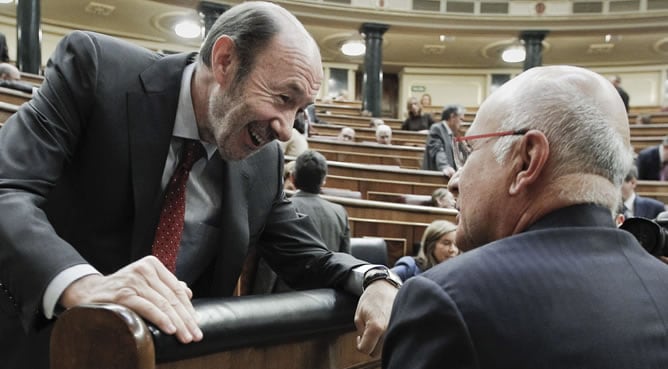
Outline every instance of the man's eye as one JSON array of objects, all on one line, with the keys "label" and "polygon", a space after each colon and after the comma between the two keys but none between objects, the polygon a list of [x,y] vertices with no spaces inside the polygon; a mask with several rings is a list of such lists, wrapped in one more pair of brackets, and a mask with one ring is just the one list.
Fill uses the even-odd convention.
[{"label": "man's eye", "polygon": [[287,103],[290,102],[290,97],[286,95],[280,95],[279,97],[283,103]]}]

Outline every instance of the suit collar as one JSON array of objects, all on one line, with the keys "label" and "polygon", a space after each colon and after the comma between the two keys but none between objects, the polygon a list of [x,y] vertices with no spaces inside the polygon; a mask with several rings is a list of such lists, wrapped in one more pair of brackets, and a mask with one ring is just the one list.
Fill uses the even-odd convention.
[{"label": "suit collar", "polygon": [[610,210],[602,206],[591,204],[579,204],[555,210],[546,215],[529,227],[526,231],[532,231],[549,228],[564,227],[615,227],[614,221]]}]

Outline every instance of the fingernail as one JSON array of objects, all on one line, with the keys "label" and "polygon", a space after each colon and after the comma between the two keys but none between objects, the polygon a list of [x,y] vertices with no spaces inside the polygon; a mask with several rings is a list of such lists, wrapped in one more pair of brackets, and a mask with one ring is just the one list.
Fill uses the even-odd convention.
[{"label": "fingernail", "polygon": [[203,334],[201,330],[199,329],[197,329],[194,334],[195,341],[199,341],[203,338]]},{"label": "fingernail", "polygon": [[170,323],[167,327],[166,333],[170,334],[174,334],[176,331],[176,327],[174,325]]}]

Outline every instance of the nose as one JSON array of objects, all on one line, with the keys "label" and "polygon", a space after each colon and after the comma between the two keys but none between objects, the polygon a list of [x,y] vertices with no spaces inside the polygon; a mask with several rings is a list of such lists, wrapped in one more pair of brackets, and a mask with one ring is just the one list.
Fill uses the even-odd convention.
[{"label": "nose", "polygon": [[278,117],[271,120],[270,126],[273,131],[278,139],[282,141],[287,141],[291,138],[292,132],[292,128],[294,124],[295,117],[296,113],[286,113],[284,117]]}]

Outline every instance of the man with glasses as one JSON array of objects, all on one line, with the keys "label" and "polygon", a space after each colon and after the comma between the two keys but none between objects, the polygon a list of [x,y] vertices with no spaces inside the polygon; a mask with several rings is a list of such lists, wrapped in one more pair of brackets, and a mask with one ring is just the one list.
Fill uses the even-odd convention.
[{"label": "man with glasses", "polygon": [[451,177],[459,167],[456,161],[458,155],[461,162],[467,153],[461,150],[463,145],[453,141],[456,137],[460,136],[460,128],[461,118],[458,106],[447,106],[442,113],[442,121],[434,124],[430,128],[423,157],[422,169],[442,172],[444,176]]},{"label": "man with glasses", "polygon": [[614,87],[603,77],[588,70],[568,66],[534,67],[499,88],[482,104],[466,136],[458,140],[469,144],[471,151],[465,164],[450,181],[450,190],[458,194],[459,220],[455,242],[465,253],[409,280],[397,295],[383,352],[383,368],[606,368],[668,368],[668,267],[646,252],[631,234],[616,228],[612,215],[618,205],[621,185],[633,161],[626,110]]}]

